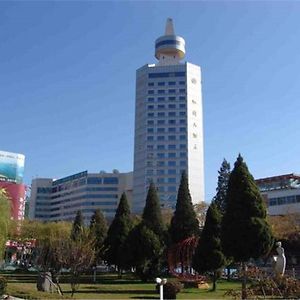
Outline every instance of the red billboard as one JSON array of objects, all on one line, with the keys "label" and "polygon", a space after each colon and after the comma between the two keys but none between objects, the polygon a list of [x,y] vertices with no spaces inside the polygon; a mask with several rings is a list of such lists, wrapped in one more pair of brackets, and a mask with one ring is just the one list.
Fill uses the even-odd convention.
[{"label": "red billboard", "polygon": [[25,203],[25,196],[26,188],[24,184],[19,184],[8,182],[1,182],[0,180],[0,190],[1,188],[5,189],[10,199],[11,203],[11,215],[12,219],[16,220],[20,220],[24,219]]}]

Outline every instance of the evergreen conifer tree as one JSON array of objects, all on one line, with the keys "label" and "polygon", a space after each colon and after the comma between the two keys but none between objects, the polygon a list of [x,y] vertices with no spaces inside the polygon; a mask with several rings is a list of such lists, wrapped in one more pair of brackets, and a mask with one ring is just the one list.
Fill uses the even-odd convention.
[{"label": "evergreen conifer tree", "polygon": [[133,227],[133,223],[131,219],[130,207],[129,206],[126,195],[127,194],[123,193],[120,200],[115,216],[109,228],[106,240],[105,241],[105,249],[106,247],[105,258],[109,264],[113,264],[117,266],[120,274],[121,274],[122,269],[126,269],[128,266],[128,260],[125,254],[126,250],[126,243],[128,236],[130,232]]},{"label": "evergreen conifer tree", "polygon": [[195,212],[193,206],[191,196],[189,191],[187,174],[183,171],[180,184],[178,192],[176,207],[174,214],[171,221],[170,232],[173,243],[177,243],[185,239],[194,235],[197,236],[199,235],[199,223]]},{"label": "evergreen conifer tree", "polygon": [[216,195],[213,200],[219,210],[222,214],[224,214],[226,209],[226,194],[227,196],[228,183],[230,175],[230,165],[224,157],[224,159],[218,172],[219,176],[218,177],[218,182],[216,190]]},{"label": "evergreen conifer tree", "polygon": [[143,225],[144,225],[150,229],[157,235],[158,235],[161,241],[163,241],[165,237],[165,226],[163,222],[159,198],[157,193],[156,188],[153,182],[151,182],[148,191],[145,206],[143,211],[142,220]]},{"label": "evergreen conifer tree", "polygon": [[80,210],[78,210],[74,220],[71,232],[71,239],[74,241],[79,240],[81,237],[82,233],[84,229],[84,222],[82,214]]},{"label": "evergreen conifer tree", "polygon": [[225,257],[222,252],[220,235],[221,233],[221,221],[222,217],[215,203],[211,203],[207,211],[205,224],[197,247],[195,253],[193,260],[193,266],[196,271],[200,273],[212,272],[213,287],[212,290],[215,291],[216,289],[216,281],[219,276],[220,270],[225,264]]},{"label": "evergreen conifer tree", "polygon": [[138,275],[143,281],[147,281],[148,279],[152,279],[159,275],[163,260],[163,256],[165,249],[165,232],[159,201],[154,183],[151,181],[149,188],[143,213],[141,222],[131,230],[127,242],[127,254],[130,255],[130,262],[131,266],[135,267]]},{"label": "evergreen conifer tree", "polygon": [[100,209],[97,209],[91,218],[89,230],[90,237],[93,242],[95,254],[95,258],[96,262],[97,263],[103,259],[104,241],[106,239],[107,233],[108,228],[106,220],[103,214]]},{"label": "evergreen conifer tree", "polygon": [[[266,220],[266,208],[262,197],[253,177],[250,173],[246,164],[240,154],[236,161],[232,172],[229,179],[227,195],[227,207],[222,222],[222,231],[221,236],[222,242],[222,246],[225,256],[233,258],[235,262],[241,262],[243,271],[246,269],[246,262],[251,258],[256,259],[268,253],[273,245],[273,239],[271,229]],[[246,276],[243,281],[242,290],[242,298],[246,299]]]}]

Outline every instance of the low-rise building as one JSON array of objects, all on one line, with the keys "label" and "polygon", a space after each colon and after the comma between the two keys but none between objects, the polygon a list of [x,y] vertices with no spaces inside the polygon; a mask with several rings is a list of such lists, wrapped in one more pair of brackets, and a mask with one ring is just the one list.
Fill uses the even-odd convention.
[{"label": "low-rise building", "polygon": [[96,209],[100,209],[108,219],[113,218],[120,198],[122,193],[125,192],[130,203],[132,196],[132,172],[126,173],[120,173],[116,170],[111,173],[102,172],[98,173],[89,173],[85,171],[73,175],[56,180],[48,178],[37,178],[32,181],[30,202],[29,211],[29,218],[44,221],[73,221],[78,210],[82,212],[86,223],[88,223],[92,215]]},{"label": "low-rise building", "polygon": [[256,182],[264,198],[265,198],[268,209],[268,215],[282,215],[289,214],[300,213],[300,175],[292,173],[288,174],[270,177],[258,179],[257,178]]}]

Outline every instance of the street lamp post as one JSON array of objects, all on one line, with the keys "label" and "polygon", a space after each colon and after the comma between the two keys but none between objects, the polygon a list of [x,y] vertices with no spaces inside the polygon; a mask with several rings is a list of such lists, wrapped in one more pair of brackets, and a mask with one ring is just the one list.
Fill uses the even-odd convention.
[{"label": "street lamp post", "polygon": [[160,288],[160,300],[163,300],[163,285],[165,285],[167,281],[167,279],[163,278],[164,279],[158,278],[156,278],[156,283],[159,284]]}]

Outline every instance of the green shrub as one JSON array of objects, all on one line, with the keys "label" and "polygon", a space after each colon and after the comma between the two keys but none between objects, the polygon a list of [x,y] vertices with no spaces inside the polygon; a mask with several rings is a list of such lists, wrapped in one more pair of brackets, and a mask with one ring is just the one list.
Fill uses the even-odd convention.
[{"label": "green shrub", "polygon": [[5,278],[1,276],[0,277],[0,296],[2,296],[6,291],[7,283]]},{"label": "green shrub", "polygon": [[[163,298],[166,299],[176,299],[177,292],[178,293],[179,293],[183,287],[182,283],[181,283],[177,280],[171,280],[173,281],[168,281],[163,287]],[[159,286],[157,283],[156,288],[156,290],[159,294]]]}]

